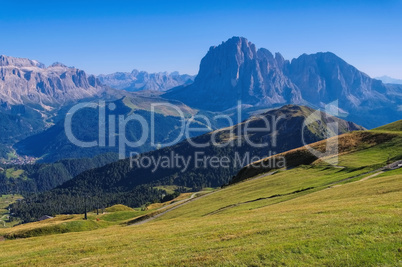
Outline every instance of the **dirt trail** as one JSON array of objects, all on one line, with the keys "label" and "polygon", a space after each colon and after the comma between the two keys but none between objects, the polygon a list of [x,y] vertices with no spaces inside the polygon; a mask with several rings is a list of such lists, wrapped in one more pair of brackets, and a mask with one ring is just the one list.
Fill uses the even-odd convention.
[{"label": "dirt trail", "polygon": [[338,187],[342,185],[343,184],[339,184],[339,183],[347,181],[362,176],[369,174],[372,174],[368,176],[354,182],[358,182],[365,181],[369,179],[379,175],[389,170],[393,170],[397,169],[402,168],[402,160],[399,160],[392,163],[378,169],[364,173],[354,176],[338,181],[332,183],[327,189]]},{"label": "dirt trail", "polygon": [[402,160],[399,160],[380,168],[370,172],[361,174],[356,176],[350,177],[340,181],[337,181],[336,184],[333,185],[327,188],[328,189],[338,187],[343,185],[338,183],[356,178],[360,176],[363,176],[372,173],[374,173],[361,179],[354,182],[362,182],[374,177],[375,177],[383,173],[388,170],[393,170],[397,169],[402,168]]},{"label": "dirt trail", "polygon": [[380,171],[376,173],[375,173],[364,178],[358,181],[359,182],[361,182],[367,180],[371,178],[379,175],[380,174],[384,173],[384,171]]}]

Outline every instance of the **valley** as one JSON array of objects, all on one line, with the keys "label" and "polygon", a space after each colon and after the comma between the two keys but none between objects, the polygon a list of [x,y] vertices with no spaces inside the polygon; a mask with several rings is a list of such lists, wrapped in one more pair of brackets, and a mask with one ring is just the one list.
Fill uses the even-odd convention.
[{"label": "valley", "polygon": [[[159,186],[177,186],[197,191],[206,187],[219,187],[228,183],[232,177],[245,165],[250,164],[254,158],[264,158],[270,155],[269,151],[279,153],[321,140],[325,139],[328,134],[325,130],[326,126],[335,121],[339,126],[335,135],[354,130],[362,130],[363,128],[353,123],[347,122],[304,106],[288,105],[251,118],[236,125],[218,130],[183,141],[173,146],[167,147],[141,154],[138,159],[129,158],[111,163],[99,168],[94,168],[78,174],[73,178],[48,191],[28,197],[22,202],[14,206],[16,214],[25,222],[29,222],[49,213],[55,214],[66,213],[83,213],[83,199],[85,195],[90,196],[91,201],[89,205],[93,208],[97,205],[106,205],[123,204],[129,206],[139,206],[147,202],[162,198],[163,190],[155,189]],[[301,132],[304,120],[311,116],[318,120]],[[187,168],[180,164],[173,164],[178,158],[185,159]],[[158,164],[161,162],[151,159],[167,159],[168,165]],[[275,164],[280,164],[284,161],[278,160]],[[276,142],[271,142],[274,137]],[[141,162],[148,163],[144,166]],[[259,146],[253,144],[264,144]]]}]

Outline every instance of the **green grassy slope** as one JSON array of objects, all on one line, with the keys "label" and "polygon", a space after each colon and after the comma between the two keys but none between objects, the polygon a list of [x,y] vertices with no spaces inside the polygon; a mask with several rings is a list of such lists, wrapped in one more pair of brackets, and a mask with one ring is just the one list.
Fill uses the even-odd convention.
[{"label": "green grassy slope", "polygon": [[322,162],[332,162],[337,165],[346,170],[364,169],[368,171],[376,169],[389,163],[396,160],[402,159],[401,150],[402,152],[402,136],[400,132],[362,131],[355,131],[311,144],[311,148],[321,152],[326,152],[328,146],[330,147],[336,144],[337,150],[332,149],[325,159],[326,160],[319,159],[314,155],[305,147],[301,147],[266,158],[242,168],[234,178],[230,182],[231,184],[239,182],[263,173],[273,171],[271,162],[278,158],[282,157],[286,159],[286,164],[287,168],[292,168],[304,164],[322,165]]},{"label": "green grassy slope", "polygon": [[373,131],[395,131],[402,132],[402,120],[399,120],[394,122],[377,128],[373,129]]},{"label": "green grassy slope", "polygon": [[5,241],[0,243],[0,262],[5,266],[18,264],[25,265],[73,264],[78,265],[177,265],[263,266],[276,265],[298,266],[302,265],[329,266],[397,266],[402,261],[402,233],[401,228],[402,204],[401,169],[388,171],[366,180],[372,173],[368,173],[386,164],[390,157],[396,159],[402,157],[402,136],[397,134],[379,144],[371,145],[370,138],[356,146],[356,150],[351,150],[340,155],[340,167],[334,167],[319,161],[307,166],[302,166],[238,183],[197,199],[146,224],[129,226],[113,225],[99,230]]},{"label": "green grassy slope", "polygon": [[[126,225],[142,216],[153,213],[159,213],[179,201],[188,199],[191,195],[191,193],[182,193],[177,198],[161,203],[155,203],[146,207],[135,208],[135,209],[119,204],[103,209],[94,210],[87,213],[87,220],[84,220],[84,214],[78,214],[58,215],[53,218],[36,222],[18,225],[12,228],[7,228],[20,222],[16,221],[12,224],[7,222],[4,226],[0,223],[0,236],[9,239],[35,237],[74,232],[91,231],[97,229],[109,227],[115,225]],[[0,217],[9,213],[5,208],[7,206],[18,198],[22,198],[21,196],[3,195],[0,199]],[[202,192],[197,193],[201,194]]]}]

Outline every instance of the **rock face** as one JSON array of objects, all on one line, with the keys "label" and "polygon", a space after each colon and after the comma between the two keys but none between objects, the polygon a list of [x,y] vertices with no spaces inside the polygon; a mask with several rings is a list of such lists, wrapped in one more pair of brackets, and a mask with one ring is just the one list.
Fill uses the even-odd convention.
[{"label": "rock face", "polygon": [[200,66],[200,70],[193,84],[172,90],[163,96],[180,100],[192,106],[213,111],[221,111],[235,106],[240,99],[243,104],[258,105],[264,105],[271,106],[275,104],[282,104],[293,103],[298,104],[302,103],[302,99],[300,91],[296,88],[289,78],[284,75],[282,70],[286,62],[279,53],[274,56],[266,49],[256,49],[255,45],[240,37],[234,37],[216,47],[211,47],[206,55],[202,60]]},{"label": "rock face", "polygon": [[36,61],[27,59],[10,57],[1,55],[0,58],[0,100],[3,104],[7,103],[8,105],[29,104],[39,105],[45,107],[59,106],[72,101],[93,97],[101,93],[104,89],[98,83],[94,76],[87,76],[84,71],[74,68],[70,68],[60,63],[56,63],[46,68],[44,65]]},{"label": "rock face", "polygon": [[327,52],[308,55],[305,54],[293,60],[285,67],[284,72],[301,91],[303,99],[311,106],[322,108],[327,104],[338,100],[338,105],[343,116],[367,128],[373,128],[402,118],[402,86],[384,84],[379,80],[373,79],[368,76],[332,53]]},{"label": "rock face", "polygon": [[239,99],[243,105],[250,105],[256,108],[269,108],[286,104],[303,104],[318,108],[322,108],[327,104],[337,100],[340,110],[347,118],[369,128],[375,127],[402,118],[402,86],[384,84],[379,80],[373,79],[368,76],[332,53],[318,53],[309,55],[305,54],[291,61],[286,60],[278,53],[274,55],[264,48],[256,49],[255,45],[240,37],[234,37],[216,47],[211,47],[206,55],[201,61],[200,70],[193,84],[180,86],[169,90],[163,97],[182,101],[190,106],[209,111],[224,111],[237,106]]},{"label": "rock face", "polygon": [[165,72],[155,73],[148,73],[144,71],[133,70],[131,73],[125,72],[117,72],[112,74],[102,75],[97,76],[100,82],[106,85],[116,89],[120,89],[133,92],[136,91],[148,90],[153,91],[165,91],[178,86],[192,83],[195,77],[190,75],[185,74],[181,75],[177,72],[169,73]]},{"label": "rock face", "polygon": [[328,52],[309,55],[305,54],[293,60],[287,66],[285,72],[296,86],[301,90],[303,98],[308,102],[321,107],[326,103],[338,100],[342,109],[348,110],[352,110],[357,108],[364,104],[371,103],[385,103],[389,101],[386,94],[387,88],[381,81],[373,79],[368,76],[332,53]]}]

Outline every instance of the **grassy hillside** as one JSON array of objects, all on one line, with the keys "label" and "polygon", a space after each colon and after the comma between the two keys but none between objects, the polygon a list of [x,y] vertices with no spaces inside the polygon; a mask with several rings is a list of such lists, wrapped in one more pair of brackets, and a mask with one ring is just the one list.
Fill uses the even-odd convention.
[{"label": "grassy hillside", "polygon": [[[91,231],[93,230],[121,224],[126,225],[132,221],[149,214],[155,214],[163,212],[168,208],[176,205],[182,201],[188,200],[192,194],[190,193],[182,193],[177,198],[161,203],[155,203],[146,207],[132,208],[119,204],[103,209],[94,210],[87,213],[87,220],[84,220],[84,214],[78,214],[58,215],[52,218],[46,220],[30,223],[18,225],[12,228],[10,227],[19,223],[19,221],[11,222],[5,221],[4,226],[0,223],[0,236],[9,239],[34,237],[73,232]],[[9,214],[6,208],[10,203],[14,202],[18,199],[22,199],[22,197],[17,195],[3,195],[0,199],[0,218]]]},{"label": "grassy hillside", "polygon": [[377,169],[387,164],[390,156],[394,160],[402,157],[401,134],[395,134],[373,145],[370,138],[361,140],[355,148],[340,154],[340,166],[332,166],[319,161],[309,165],[302,165],[289,170],[281,170],[272,175],[264,174],[217,191],[194,200],[146,224],[128,226],[116,224],[97,230],[4,241],[0,243],[0,262],[6,266],[17,265],[47,265],[51,264],[94,265],[176,265],[262,266],[277,265],[298,266],[302,265],[329,266],[396,266],[402,262],[402,233],[401,228],[402,204],[401,169],[382,172]]},{"label": "grassy hillside", "polygon": [[395,131],[402,132],[402,120],[399,120],[394,122],[377,128],[373,129],[375,131]]},{"label": "grassy hillside", "polygon": [[327,162],[336,162],[339,168],[344,169],[344,171],[353,171],[357,170],[365,172],[372,171],[393,161],[402,159],[402,136],[396,132],[366,131],[356,131],[314,143],[309,146],[318,151],[325,152],[328,145],[336,144],[337,149],[330,151],[324,159],[319,159],[314,155],[305,147],[298,148],[275,155],[249,165],[240,170],[236,176],[232,179],[230,183],[235,183],[250,178],[254,176],[274,170],[268,163],[279,157],[284,157],[288,168],[295,167],[304,164],[322,165],[324,160]]},{"label": "grassy hillside", "polygon": [[[163,188],[168,185],[184,188],[191,188],[194,192],[206,187],[219,187],[227,183],[238,171],[244,165],[250,163],[253,157],[263,158],[272,152],[278,153],[302,146],[304,142],[312,143],[325,138],[326,125],[335,121],[339,126],[339,133],[363,129],[361,127],[334,117],[323,116],[319,119],[321,113],[304,106],[290,105],[264,113],[259,117],[253,117],[241,123],[193,138],[172,146],[142,154],[137,163],[144,159],[166,159],[171,163],[168,167],[164,167],[156,160],[152,160],[147,168],[142,164],[130,163],[130,159],[122,160],[109,164],[103,167],[84,172],[54,189],[33,198],[27,198],[28,205],[16,205],[15,210],[19,217],[28,222],[49,213],[49,208],[54,214],[67,213],[82,213],[82,204],[79,208],[76,203],[82,201],[81,196],[88,194],[92,195],[93,203],[102,202],[106,205],[123,204],[129,206],[138,206],[162,197],[164,191],[157,192],[155,188]],[[188,161],[186,167],[182,164],[174,164],[171,158],[173,154]],[[212,161],[213,157],[227,158],[228,164],[220,164],[215,168]],[[311,116],[315,116],[316,120],[304,129],[302,139],[302,132],[304,121]],[[149,193],[139,192],[138,186],[147,186]],[[275,128],[271,123],[273,118],[278,119]],[[143,195],[134,201],[133,190],[135,195]],[[264,144],[258,147],[252,144]],[[199,144],[203,146],[194,146],[193,143]],[[196,157],[201,154],[201,161]],[[274,129],[276,134],[272,138]],[[49,198],[53,203],[49,204]]]}]

